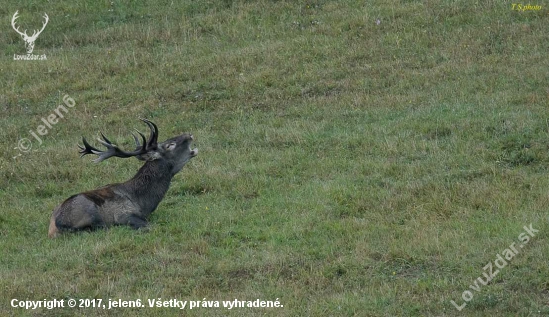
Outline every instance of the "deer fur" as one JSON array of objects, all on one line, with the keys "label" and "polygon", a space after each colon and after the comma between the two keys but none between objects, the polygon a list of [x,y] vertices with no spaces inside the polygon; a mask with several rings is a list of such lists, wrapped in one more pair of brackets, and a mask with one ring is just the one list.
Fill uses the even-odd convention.
[{"label": "deer fur", "polygon": [[147,141],[141,132],[142,145],[134,135],[137,147],[134,152],[124,152],[110,142],[103,134],[103,139],[98,141],[107,147],[107,151],[102,151],[90,146],[83,137],[84,146],[80,147],[82,155],[93,154],[100,156],[94,161],[99,162],[110,157],[135,157],[146,162],[134,177],[123,183],[112,184],[93,190],[84,192],[71,196],[54,209],[50,222],[48,237],[53,238],[63,231],[74,231],[107,227],[115,225],[128,225],[134,229],[146,227],[148,216],[156,209],[168,190],[173,176],[178,173],[189,160],[198,154],[198,150],[189,148],[194,136],[186,133],[167,140],[161,143],[157,143],[158,131],[156,125],[148,120],[142,119],[151,128],[151,135]]}]

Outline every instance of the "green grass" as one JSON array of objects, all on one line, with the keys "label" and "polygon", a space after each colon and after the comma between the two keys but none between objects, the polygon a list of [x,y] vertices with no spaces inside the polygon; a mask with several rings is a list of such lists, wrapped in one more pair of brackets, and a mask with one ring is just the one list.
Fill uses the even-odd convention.
[{"label": "green grass", "polygon": [[[511,11],[511,2],[491,1],[304,1],[104,1],[79,1],[2,3],[0,106],[2,110],[0,146],[0,316],[173,316],[182,313],[176,309],[156,308],[106,310],[85,308],[28,311],[10,307],[10,300],[68,299],[72,298],[194,300],[280,300],[284,308],[203,308],[183,311],[188,316],[534,316],[549,315],[548,253],[549,159],[549,59],[548,9],[541,1],[542,11]],[[187,131],[194,133],[200,153],[174,179],[168,194],[151,217],[151,230],[139,233],[123,227],[47,239],[47,229],[53,208],[75,193],[131,178],[140,166],[140,161],[113,159],[95,165],[87,157],[79,160],[76,145],[83,135],[90,139],[100,131],[125,147],[131,146],[130,130],[144,127],[136,118],[145,116],[158,124],[162,140]],[[490,284],[482,287],[459,313],[450,302],[462,303],[461,294],[484,272],[483,267],[512,244],[530,223],[540,231]],[[13,61],[13,54],[25,54],[24,42],[8,25],[17,9],[22,29],[40,28],[44,11],[51,20],[36,42],[34,54],[47,54],[47,61]],[[61,102],[68,93],[77,105],[44,136],[41,146],[29,135]],[[30,138],[34,146],[28,154],[16,150],[19,138]]]}]

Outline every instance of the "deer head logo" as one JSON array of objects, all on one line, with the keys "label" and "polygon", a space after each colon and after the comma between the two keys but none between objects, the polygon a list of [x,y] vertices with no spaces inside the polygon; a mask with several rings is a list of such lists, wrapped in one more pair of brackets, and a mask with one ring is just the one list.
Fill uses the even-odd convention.
[{"label": "deer head logo", "polygon": [[32,54],[34,47],[34,43],[38,36],[39,36],[46,26],[49,20],[49,19],[48,15],[44,13],[44,17],[45,21],[43,25],[41,30],[34,30],[32,36],[28,36],[26,33],[27,29],[23,32],[19,31],[19,29],[16,25],[16,20],[18,17],[18,11],[16,11],[16,12],[13,16],[11,23],[14,30],[19,34],[20,34],[25,42],[25,46],[28,54]]}]

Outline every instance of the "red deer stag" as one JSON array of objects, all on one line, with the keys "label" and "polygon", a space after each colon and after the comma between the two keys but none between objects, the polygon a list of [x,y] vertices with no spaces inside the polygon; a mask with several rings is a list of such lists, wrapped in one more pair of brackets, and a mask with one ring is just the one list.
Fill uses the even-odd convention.
[{"label": "red deer stag", "polygon": [[117,157],[124,158],[133,157],[146,162],[133,178],[123,183],[112,184],[90,191],[71,196],[60,205],[54,209],[50,222],[48,237],[56,237],[60,232],[107,227],[114,225],[128,225],[135,229],[146,227],[148,216],[155,210],[169,188],[171,180],[175,174],[179,172],[190,159],[197,155],[198,150],[189,148],[194,137],[190,134],[183,134],[167,140],[161,143],[157,143],[158,129],[154,123],[145,119],[140,119],[149,126],[151,132],[148,142],[143,134],[137,131],[141,137],[142,144],[132,132],[137,148],[132,152],[123,151],[110,141],[101,133],[102,139],[97,140],[107,148],[105,152],[92,147],[83,137],[83,146],[79,145],[81,156],[92,154],[99,156],[93,161],[100,162],[111,157]]}]

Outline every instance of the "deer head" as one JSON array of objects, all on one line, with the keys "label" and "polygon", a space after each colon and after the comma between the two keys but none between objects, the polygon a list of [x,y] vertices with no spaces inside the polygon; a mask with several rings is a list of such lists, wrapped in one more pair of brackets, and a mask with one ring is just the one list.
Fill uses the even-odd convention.
[{"label": "deer head", "polygon": [[190,149],[190,144],[193,139],[192,134],[184,134],[167,140],[161,143],[157,143],[158,137],[158,128],[154,123],[146,119],[140,119],[148,125],[150,130],[149,140],[140,132],[136,130],[141,139],[141,143],[136,135],[132,133],[136,146],[135,151],[127,152],[122,150],[114,144],[101,132],[102,139],[98,138],[98,141],[108,149],[106,151],[102,151],[90,145],[84,137],[82,138],[83,146],[78,145],[80,149],[81,156],[92,154],[99,156],[93,161],[97,163],[112,157],[126,158],[131,157],[135,157],[140,160],[150,162],[157,160],[163,160],[173,167],[174,174],[178,172],[191,158],[197,155],[198,149]]},{"label": "deer head", "polygon": [[19,34],[20,34],[25,42],[26,49],[28,54],[32,54],[34,47],[34,43],[37,38],[44,29],[48,23],[49,19],[48,15],[44,13],[44,17],[45,21],[43,25],[41,30],[34,30],[33,34],[29,37],[26,33],[27,29],[23,32],[20,31],[18,27],[16,27],[16,20],[18,17],[18,11],[16,11],[16,12],[13,16],[11,23],[14,30]]}]

